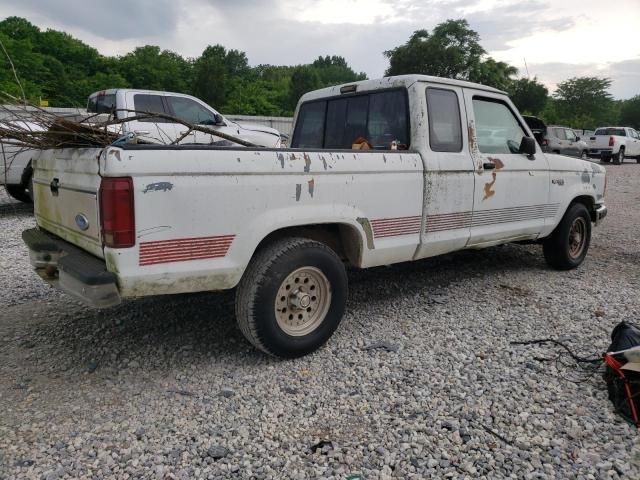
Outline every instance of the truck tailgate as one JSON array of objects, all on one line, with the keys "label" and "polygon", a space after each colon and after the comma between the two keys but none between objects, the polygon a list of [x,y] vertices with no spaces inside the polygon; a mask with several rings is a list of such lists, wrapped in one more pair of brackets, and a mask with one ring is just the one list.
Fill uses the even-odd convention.
[{"label": "truck tailgate", "polygon": [[34,201],[34,213],[39,227],[103,259],[103,250],[99,223],[98,192],[101,180],[98,159],[101,149],[93,148],[68,148],[56,150],[44,150],[34,161],[33,185]]}]

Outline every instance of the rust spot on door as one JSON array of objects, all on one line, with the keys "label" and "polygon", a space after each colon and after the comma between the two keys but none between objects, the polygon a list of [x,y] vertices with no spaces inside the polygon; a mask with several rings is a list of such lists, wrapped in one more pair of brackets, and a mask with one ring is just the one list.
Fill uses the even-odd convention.
[{"label": "rust spot on door", "polygon": [[484,188],[484,194],[483,201],[488,199],[495,195],[495,191],[493,188],[496,182],[497,178],[497,171],[504,167],[504,163],[500,159],[496,158],[488,157],[488,160],[495,165],[495,169],[492,173],[492,181],[485,183]]}]

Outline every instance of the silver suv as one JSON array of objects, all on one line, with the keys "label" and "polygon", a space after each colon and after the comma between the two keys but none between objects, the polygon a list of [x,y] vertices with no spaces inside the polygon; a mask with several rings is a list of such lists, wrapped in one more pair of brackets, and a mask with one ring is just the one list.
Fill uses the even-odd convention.
[{"label": "silver suv", "polygon": [[549,153],[555,153],[572,156],[579,157],[587,160],[589,147],[586,142],[576,135],[573,129],[561,126],[547,126],[545,134],[543,135],[541,145],[544,152]]}]

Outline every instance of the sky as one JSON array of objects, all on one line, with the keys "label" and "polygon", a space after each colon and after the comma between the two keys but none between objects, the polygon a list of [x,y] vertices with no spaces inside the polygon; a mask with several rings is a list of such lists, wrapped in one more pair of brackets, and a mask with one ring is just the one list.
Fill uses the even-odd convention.
[{"label": "sky", "polygon": [[42,28],[63,30],[93,46],[106,55],[122,55],[141,45],[153,44],[188,57],[198,57],[208,44],[217,44],[246,52],[250,64],[296,65],[311,62],[321,55],[341,55],[357,72],[365,72],[369,78],[382,77],[389,63],[382,53],[405,43],[414,30],[431,28],[447,19],[465,18],[480,35],[482,45],[492,57],[518,67],[520,76],[536,77],[553,91],[557,83],[576,76],[596,76],[612,78],[611,95],[624,100],[640,93],[640,0],[444,0],[77,0],[0,0],[0,17],[21,16]]}]

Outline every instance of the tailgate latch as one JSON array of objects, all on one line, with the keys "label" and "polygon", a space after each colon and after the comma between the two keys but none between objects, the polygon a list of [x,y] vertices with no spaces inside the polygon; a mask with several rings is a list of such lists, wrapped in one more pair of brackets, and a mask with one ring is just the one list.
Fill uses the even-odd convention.
[{"label": "tailgate latch", "polygon": [[59,180],[58,178],[54,178],[51,182],[50,185],[50,189],[53,196],[57,196],[59,192]]}]

